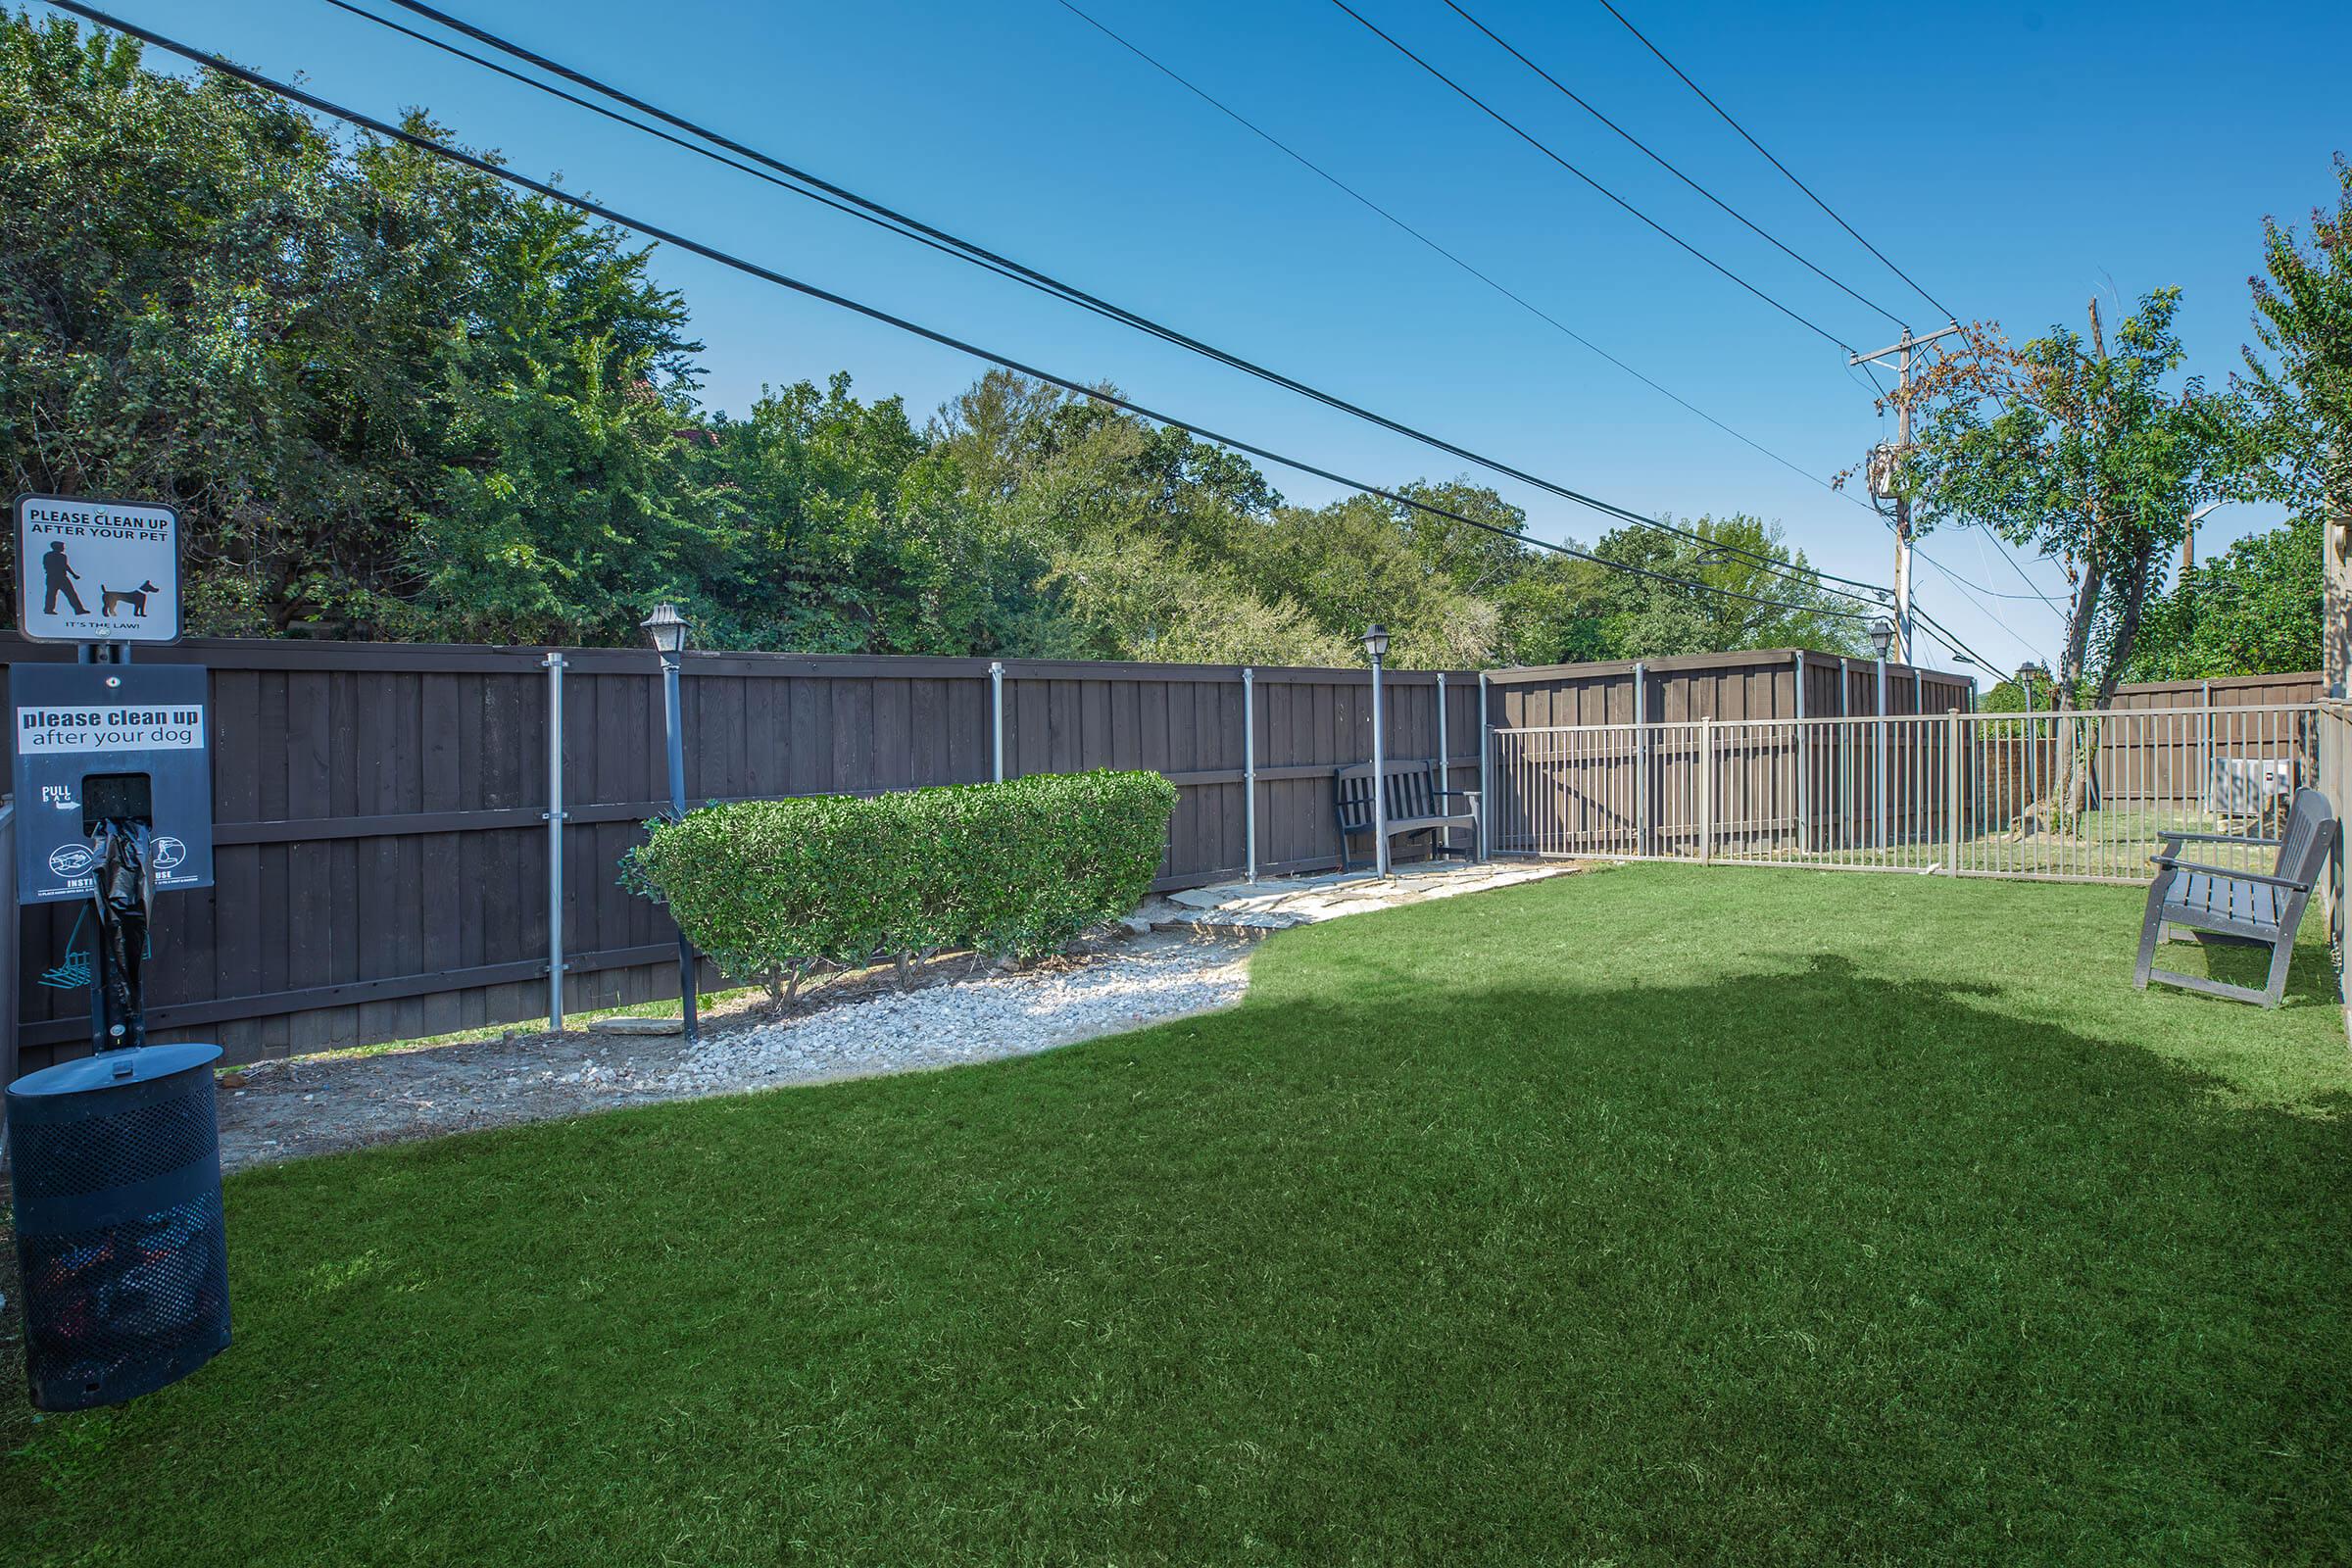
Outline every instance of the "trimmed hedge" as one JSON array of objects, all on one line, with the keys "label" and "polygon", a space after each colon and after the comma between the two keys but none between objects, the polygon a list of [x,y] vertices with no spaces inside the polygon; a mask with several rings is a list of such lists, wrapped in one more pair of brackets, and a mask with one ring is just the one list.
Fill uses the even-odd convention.
[{"label": "trimmed hedge", "polygon": [[779,984],[824,964],[856,965],[959,948],[1023,958],[1057,950],[1089,927],[1127,913],[1143,900],[1159,863],[1177,790],[1157,773],[1101,770],[1075,774],[1041,774],[1000,784],[935,787],[869,798],[826,797],[714,805],[649,827],[649,841],[623,857],[623,884],[668,906],[681,930],[731,978]]}]

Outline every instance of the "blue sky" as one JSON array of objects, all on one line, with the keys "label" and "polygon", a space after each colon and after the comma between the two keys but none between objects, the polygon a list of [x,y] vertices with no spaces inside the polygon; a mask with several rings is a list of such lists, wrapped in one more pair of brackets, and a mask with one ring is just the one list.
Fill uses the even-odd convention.
[{"label": "blue sky", "polygon": [[[1817,565],[1887,582],[1891,543],[1878,519],[1705,424],[1470,278],[1125,53],[1054,0],[870,0],[849,5],[440,0],[446,9],[785,159],[1247,357],[1528,469],[1648,514],[1750,512],[1779,521]],[[2298,220],[2331,194],[2330,155],[2352,147],[2339,75],[2352,51],[2352,7],[2289,2],[2250,12],[2192,4],[1745,5],[1619,0],[1633,21],[1862,232],[1954,310],[2028,333],[2179,284],[2192,366],[2218,380],[2237,362],[2264,214]],[[1074,0],[1095,16],[1582,334],[1746,435],[1823,477],[1850,464],[1880,433],[1871,395],[1842,355],[1607,204],[1323,0]],[[123,16],[380,116],[422,105],[463,140],[623,209],[898,313],[1378,483],[1462,471],[1460,463],[1028,292],[483,73],[312,0],[119,0]],[[1760,160],[1592,0],[1462,0],[1479,19],[1796,251],[1925,330],[1940,318]],[[1690,194],[1434,0],[1353,0],[1359,10],[1664,224],[1861,349],[1891,340],[1894,329]],[[977,375],[978,363],[680,253],[658,255],[656,272],[692,302],[712,404],[740,412],[763,385],[850,370],[863,396],[901,394],[919,416]],[[2058,620],[2028,589],[1978,534],[1930,536],[1921,602],[2000,667],[2051,649]],[[1607,525],[1569,503],[1497,479],[1544,538],[1590,541]],[[2241,507],[2208,519],[2201,555],[2277,516]],[[1277,470],[1287,496],[1320,501],[1330,485]],[[2058,598],[2055,566],[2028,561],[2031,578]]]}]

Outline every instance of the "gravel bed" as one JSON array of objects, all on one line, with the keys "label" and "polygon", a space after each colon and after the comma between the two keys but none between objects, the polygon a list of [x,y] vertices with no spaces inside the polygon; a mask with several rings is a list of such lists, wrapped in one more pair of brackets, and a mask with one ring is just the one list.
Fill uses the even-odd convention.
[{"label": "gravel bed", "polygon": [[660,1102],[953,1065],[1018,1055],[1236,1004],[1246,988],[1249,941],[1165,930],[1089,956],[1054,960],[1031,969],[822,999],[805,1013],[778,1018],[769,1010],[705,1019],[704,1040],[691,1048],[679,1037],[636,1037],[572,1032],[255,1065],[224,1082],[219,1099],[223,1165],[230,1170],[311,1154]]},{"label": "gravel bed", "polygon": [[1172,945],[1080,964],[1064,971],[993,976],[873,998],[807,1017],[708,1038],[654,1081],[657,1093],[683,1097],[864,1074],[912,1070],[1014,1056],[1238,1003],[1248,980],[1241,953],[1221,945]]}]

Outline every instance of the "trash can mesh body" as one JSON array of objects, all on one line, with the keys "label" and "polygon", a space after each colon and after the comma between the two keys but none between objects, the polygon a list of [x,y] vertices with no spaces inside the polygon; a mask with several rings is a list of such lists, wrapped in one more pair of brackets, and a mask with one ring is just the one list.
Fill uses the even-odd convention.
[{"label": "trash can mesh body", "polygon": [[[204,1363],[230,1342],[226,1255],[211,1061],[219,1055],[214,1049],[166,1046],[107,1054],[21,1079],[9,1092],[9,1127],[25,1325],[27,1372],[35,1406],[56,1410],[115,1403],[165,1386]],[[119,1079],[107,1075],[136,1054],[138,1077]]]}]

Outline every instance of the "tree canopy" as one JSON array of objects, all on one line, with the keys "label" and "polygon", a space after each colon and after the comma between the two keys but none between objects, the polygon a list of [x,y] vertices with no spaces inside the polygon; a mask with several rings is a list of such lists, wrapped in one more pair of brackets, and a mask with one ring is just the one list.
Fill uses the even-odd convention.
[{"label": "tree canopy", "polygon": [[[1384,621],[1399,665],[1543,662],[1801,642],[1840,652],[1859,646],[1848,604],[1757,563],[1799,563],[1775,526],[1745,514],[1690,523],[1700,544],[1631,524],[1591,543],[1619,572],[1535,547],[1522,511],[1470,478],[1412,479],[1396,492],[1488,528],[1370,496],[1297,502],[1242,455],[997,369],[925,418],[893,398],[860,399],[847,374],[785,380],[736,416],[704,404],[687,301],[653,278],[646,247],[577,212],[407,146],[335,133],[272,97],[211,72],[183,77],[145,71],[135,42],[10,13],[0,24],[0,460],[15,490],[159,499],[182,511],[189,628],[221,634],[621,644],[654,601],[678,602],[703,645],[849,653],[971,654],[1315,663],[1359,661],[1362,626]],[[1659,579],[1690,578],[1788,608],[1714,596]]]}]

